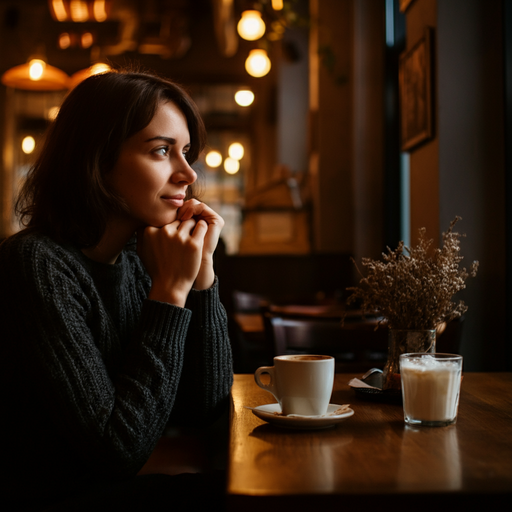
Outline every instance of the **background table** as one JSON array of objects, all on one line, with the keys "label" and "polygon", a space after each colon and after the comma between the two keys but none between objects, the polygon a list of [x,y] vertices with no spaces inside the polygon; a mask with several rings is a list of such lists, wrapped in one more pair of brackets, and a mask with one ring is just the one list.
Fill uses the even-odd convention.
[{"label": "background table", "polygon": [[245,408],[275,402],[272,396],[255,385],[253,375],[236,375],[232,393],[227,493],[230,510],[314,510],[321,505],[342,507],[354,505],[360,510],[366,506],[408,507],[412,510],[421,510],[436,506],[458,506],[477,503],[496,504],[506,496],[509,505],[512,492],[512,373],[466,373],[463,380],[457,425],[440,428],[412,428],[404,425],[402,404],[370,401],[353,391],[347,384],[354,374],[337,374],[331,403],[350,404],[355,413],[352,417],[328,430],[303,431],[278,428],[262,421]]}]

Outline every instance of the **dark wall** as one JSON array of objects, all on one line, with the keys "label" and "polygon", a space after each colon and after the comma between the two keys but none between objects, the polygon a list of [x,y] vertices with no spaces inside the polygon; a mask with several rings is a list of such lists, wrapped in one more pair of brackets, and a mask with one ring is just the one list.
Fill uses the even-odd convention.
[{"label": "dark wall", "polygon": [[467,314],[462,346],[466,369],[479,370],[503,370],[512,368],[511,361],[507,361],[506,281],[505,168],[504,97],[504,66],[503,7],[501,1],[469,0],[453,0],[449,2],[437,1],[438,80],[437,87],[438,100],[439,160],[439,213],[440,231],[444,231],[454,217],[459,214],[462,218],[457,230],[468,235],[461,242],[465,265],[476,259],[481,263],[477,277],[468,281],[468,287],[461,295],[469,307]]},{"label": "dark wall", "polygon": [[228,310],[232,310],[232,294],[234,290],[252,293],[264,296],[274,303],[279,304],[287,304],[310,303],[325,300],[339,300],[346,295],[346,287],[353,285],[355,281],[355,268],[348,254],[343,254],[331,253],[327,254],[248,256],[220,256],[216,262],[216,271],[219,278],[221,298]]}]

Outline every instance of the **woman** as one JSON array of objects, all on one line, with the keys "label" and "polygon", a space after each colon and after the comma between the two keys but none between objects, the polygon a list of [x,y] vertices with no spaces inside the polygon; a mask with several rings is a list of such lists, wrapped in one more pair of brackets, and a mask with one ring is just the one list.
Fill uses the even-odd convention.
[{"label": "woman", "polygon": [[220,302],[212,262],[223,219],[207,206],[194,199],[186,199],[197,176],[191,166],[205,145],[205,130],[194,103],[180,87],[171,82],[145,73],[113,72],[90,77],[75,88],[65,100],[16,204],[26,228],[0,245],[1,374],[4,486],[3,498],[13,498],[20,511],[25,505],[36,509],[64,501],[63,510],[106,508],[122,503],[142,503],[147,510],[163,496],[169,505],[177,505],[189,483],[173,477],[134,477],[150,455],[169,420],[197,425],[213,420],[223,411],[232,381],[232,367],[225,312]]}]

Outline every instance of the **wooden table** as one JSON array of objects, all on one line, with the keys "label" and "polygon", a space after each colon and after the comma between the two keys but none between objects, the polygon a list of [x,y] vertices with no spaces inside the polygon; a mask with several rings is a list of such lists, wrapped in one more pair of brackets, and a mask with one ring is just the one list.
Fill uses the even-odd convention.
[{"label": "wooden table", "polygon": [[347,384],[354,374],[337,374],[331,403],[350,404],[355,415],[331,429],[311,431],[284,429],[265,423],[245,408],[275,402],[272,396],[255,385],[253,375],[236,375],[232,393],[227,493],[229,510],[259,511],[280,510],[317,510],[320,505],[340,507],[356,506],[359,511],[371,506],[382,506],[389,510],[405,508],[412,511],[476,504],[496,505],[505,495],[509,501],[512,495],[512,373],[464,373],[457,425],[439,428],[411,428],[404,424],[401,403],[371,401],[354,392]]}]

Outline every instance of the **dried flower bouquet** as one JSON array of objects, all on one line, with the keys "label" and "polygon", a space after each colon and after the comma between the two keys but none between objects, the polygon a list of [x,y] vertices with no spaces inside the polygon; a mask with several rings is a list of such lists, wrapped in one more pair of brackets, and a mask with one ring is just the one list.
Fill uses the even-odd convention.
[{"label": "dried flower bouquet", "polygon": [[456,303],[452,299],[455,294],[466,287],[466,278],[477,275],[478,261],[474,261],[468,270],[459,267],[463,258],[460,254],[460,239],[463,235],[453,231],[455,224],[462,218],[456,217],[451,223],[448,230],[442,235],[443,245],[441,249],[430,250],[433,240],[426,239],[426,228],[420,228],[418,244],[410,248],[404,245],[403,240],[394,251],[388,248],[387,252],[383,254],[383,261],[378,261],[363,257],[362,264],[367,270],[367,275],[361,279],[359,285],[348,289],[353,292],[348,299],[348,305],[360,300],[363,313],[377,313],[386,318],[390,329],[424,330],[436,328],[439,323],[459,317],[468,309],[463,300]]}]

